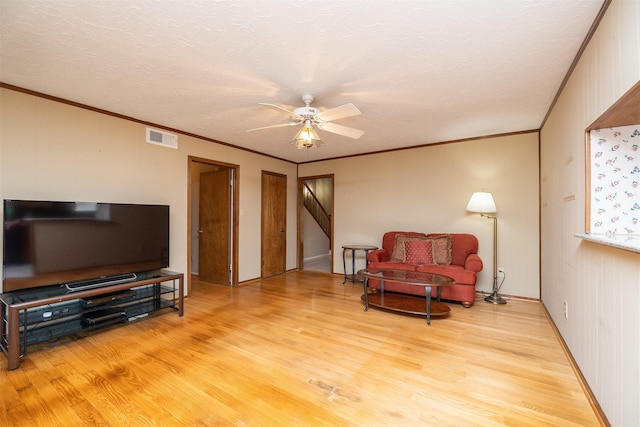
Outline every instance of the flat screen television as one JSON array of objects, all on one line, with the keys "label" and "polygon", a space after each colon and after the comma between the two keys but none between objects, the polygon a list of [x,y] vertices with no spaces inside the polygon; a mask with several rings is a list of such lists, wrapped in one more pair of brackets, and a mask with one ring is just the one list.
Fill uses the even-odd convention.
[{"label": "flat screen television", "polygon": [[58,284],[63,285],[90,280],[97,280],[166,268],[169,264],[169,205],[153,205],[80,202],[4,200],[3,237],[3,292]]}]

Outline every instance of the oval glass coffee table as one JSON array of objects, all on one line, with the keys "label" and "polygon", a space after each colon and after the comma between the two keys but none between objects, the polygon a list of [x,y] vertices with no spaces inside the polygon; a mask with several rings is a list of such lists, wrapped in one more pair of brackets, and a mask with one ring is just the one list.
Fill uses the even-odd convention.
[{"label": "oval glass coffee table", "polygon": [[[364,278],[364,294],[362,298],[365,304],[364,311],[368,311],[369,305],[390,310],[412,314],[425,315],[429,326],[431,315],[438,316],[444,315],[450,312],[450,307],[440,302],[441,288],[456,283],[453,279],[447,276],[432,273],[386,269],[363,269],[358,271],[357,275]],[[425,301],[413,295],[390,292],[385,293],[384,286],[385,282],[401,283],[407,285],[424,287],[426,296]],[[370,279],[377,279],[381,281],[380,292],[369,293],[368,283]],[[437,287],[437,300],[432,302],[431,291],[433,287]]]}]

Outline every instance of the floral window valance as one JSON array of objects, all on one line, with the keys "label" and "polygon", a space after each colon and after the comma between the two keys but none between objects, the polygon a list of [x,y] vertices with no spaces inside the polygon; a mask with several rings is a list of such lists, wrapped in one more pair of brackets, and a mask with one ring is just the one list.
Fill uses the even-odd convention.
[{"label": "floral window valance", "polygon": [[627,234],[640,234],[640,125],[633,125],[613,128],[592,130],[590,134],[591,170],[591,233],[603,234],[609,237]]}]

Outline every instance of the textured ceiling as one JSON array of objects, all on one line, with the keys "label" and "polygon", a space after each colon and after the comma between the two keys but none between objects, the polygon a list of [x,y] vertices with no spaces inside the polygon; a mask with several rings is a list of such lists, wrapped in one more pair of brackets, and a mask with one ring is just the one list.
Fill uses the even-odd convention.
[{"label": "textured ceiling", "polygon": [[[539,127],[604,0],[423,0],[326,0],[322,1],[286,0],[175,1],[141,0],[1,0],[0,5],[0,82],[5,83],[224,142],[295,162],[303,162],[459,139],[535,129]],[[257,104],[272,103],[291,109],[304,105],[299,97],[304,93],[315,94],[314,107],[324,110],[352,102],[363,112],[360,116],[342,119],[334,123],[365,130],[358,141],[319,130],[324,145],[319,148],[299,150],[289,145],[298,128],[284,127],[248,133],[247,129],[288,122],[286,115]]]}]

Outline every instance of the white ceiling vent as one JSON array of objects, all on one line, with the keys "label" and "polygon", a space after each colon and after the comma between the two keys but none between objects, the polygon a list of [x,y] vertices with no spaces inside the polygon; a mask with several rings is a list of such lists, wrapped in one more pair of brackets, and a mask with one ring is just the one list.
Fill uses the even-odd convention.
[{"label": "white ceiling vent", "polygon": [[176,149],[178,148],[178,141],[177,135],[172,134],[157,130],[146,127],[146,142],[152,144],[159,145]]}]

